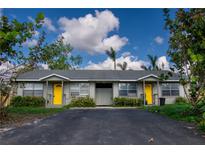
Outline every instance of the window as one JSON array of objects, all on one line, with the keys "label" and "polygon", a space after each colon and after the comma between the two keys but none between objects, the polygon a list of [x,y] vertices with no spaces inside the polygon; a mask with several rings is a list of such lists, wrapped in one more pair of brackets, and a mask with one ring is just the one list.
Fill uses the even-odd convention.
[{"label": "window", "polygon": [[175,83],[163,83],[162,86],[162,96],[179,96],[179,84]]},{"label": "window", "polygon": [[89,95],[89,83],[71,83],[70,86],[70,93],[72,97],[87,96]]},{"label": "window", "polygon": [[89,84],[87,83],[81,83],[80,86],[80,95],[87,96],[89,93]]},{"label": "window", "polygon": [[137,90],[136,83],[120,83],[119,86],[119,96],[129,96],[133,97],[137,96]]},{"label": "window", "polygon": [[43,96],[43,84],[39,83],[26,83],[25,85],[24,83],[23,96]]}]

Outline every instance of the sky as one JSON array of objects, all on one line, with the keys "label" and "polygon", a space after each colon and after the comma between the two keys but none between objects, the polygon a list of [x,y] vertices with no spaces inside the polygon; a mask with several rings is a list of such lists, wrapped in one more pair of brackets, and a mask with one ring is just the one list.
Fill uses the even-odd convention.
[{"label": "sky", "polygon": [[[74,49],[72,52],[73,55],[82,55],[83,61],[79,68],[84,69],[113,69],[113,63],[104,52],[112,46],[117,52],[117,63],[128,62],[128,69],[141,69],[141,65],[149,65],[147,55],[156,55],[159,57],[158,62],[159,67],[164,64],[167,69],[169,65],[168,59],[166,52],[168,48],[168,39],[169,35],[168,31],[164,29],[164,18],[162,9],[0,9],[0,15],[6,15],[11,19],[15,18],[20,21],[32,21],[39,12],[44,12],[45,18],[43,28],[47,32],[46,40],[48,43],[56,40],[59,36],[63,36],[65,39],[65,43],[70,43]],[[40,32],[36,32],[36,34],[32,39],[27,41],[23,46],[29,47],[35,45],[37,42],[37,38]]]}]

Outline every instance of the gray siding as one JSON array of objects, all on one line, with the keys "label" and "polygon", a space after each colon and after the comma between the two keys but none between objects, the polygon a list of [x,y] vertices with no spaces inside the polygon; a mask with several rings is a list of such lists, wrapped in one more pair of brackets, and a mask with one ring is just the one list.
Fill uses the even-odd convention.
[{"label": "gray siding", "polygon": [[113,84],[113,98],[120,96],[119,95],[119,84],[120,83],[116,82],[114,83]]},{"label": "gray siding", "polygon": [[47,92],[47,88],[46,90],[47,87],[45,82],[43,85],[43,97],[46,98]]},{"label": "gray siding", "polygon": [[23,89],[21,85],[22,85],[22,83],[18,83],[17,86],[17,96],[23,96]]},{"label": "gray siding", "polygon": [[[51,104],[53,100],[53,84],[52,82],[48,82],[48,89],[46,89],[46,83],[43,84],[43,94],[44,98],[47,98]],[[68,82],[64,82],[63,93],[63,102],[64,104],[68,104],[71,100],[70,91],[70,83]],[[89,96],[95,100],[96,96],[96,91],[95,84],[94,82],[90,82],[89,85]],[[137,82],[137,96],[138,98],[142,98],[143,94],[143,83],[141,82]],[[119,97],[119,82],[113,82],[113,98],[115,97]],[[175,99],[179,96],[166,96],[166,104],[169,104],[174,103]],[[17,93],[15,93],[19,96],[23,96],[23,88],[22,83],[19,82],[18,84]],[[152,82],[153,88],[153,96],[158,93],[157,87],[157,83],[156,82]],[[183,86],[180,85],[179,90],[179,95],[183,97],[185,97],[184,90],[183,91]],[[163,97],[161,95],[161,84],[158,85],[160,85],[159,90],[159,97]],[[153,97],[156,104],[157,104],[158,100],[157,96]],[[47,97],[46,96],[46,94],[48,94]],[[147,81],[146,81],[147,83],[149,82]]]},{"label": "gray siding", "polygon": [[[166,102],[164,103],[169,104],[171,104],[175,102],[175,100],[178,96],[166,96],[166,97],[161,95],[161,84],[159,84],[159,97],[164,97],[166,98]],[[158,95],[157,83],[152,83],[153,91],[153,100],[157,105],[158,103],[158,97],[157,93]],[[137,84],[137,96],[138,98],[142,98],[143,94],[144,94],[143,89],[143,83],[139,82]],[[113,97],[119,97],[119,83],[114,83],[113,86]],[[180,96],[185,97],[184,90],[183,91],[183,86],[180,85],[179,88],[179,96]]]},{"label": "gray siding", "polygon": [[[164,103],[168,104],[171,104],[175,102],[175,100],[178,96],[166,96],[165,99],[166,97],[166,102]],[[185,95],[184,90],[182,85],[180,85],[179,88],[179,96],[183,97],[185,97]],[[161,89],[160,87],[160,91],[161,93]],[[163,95],[162,97],[164,97]],[[160,94],[160,96],[161,96],[161,95]]]},{"label": "gray siding", "polygon": [[63,94],[63,103],[65,104],[69,104],[70,102],[70,90],[69,83],[64,83]]},{"label": "gray siding", "polygon": [[137,96],[138,98],[142,98],[143,94],[143,84],[138,82],[137,85]]},{"label": "gray siding", "polygon": [[[46,89],[47,87],[45,82],[43,85],[43,96],[46,100],[46,97],[50,104],[51,102],[52,104],[53,98],[53,85],[50,83],[48,83],[48,89]],[[47,93],[47,97],[46,95]]]},{"label": "gray siding", "polygon": [[89,96],[95,100],[95,91],[96,91],[95,87],[95,83],[90,82],[92,83],[88,84],[90,85],[89,88],[90,86]]}]

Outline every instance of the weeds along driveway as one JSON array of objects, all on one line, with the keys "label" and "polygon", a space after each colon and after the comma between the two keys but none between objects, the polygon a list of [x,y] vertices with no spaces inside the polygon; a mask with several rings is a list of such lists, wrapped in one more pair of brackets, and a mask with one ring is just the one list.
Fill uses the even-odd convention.
[{"label": "weeds along driveway", "polygon": [[41,121],[5,132],[0,135],[0,144],[87,144],[127,144],[125,145],[132,144],[205,144],[205,139],[193,129],[189,129],[187,128],[190,124],[169,119],[169,118],[142,110],[132,109],[75,109],[71,110],[68,110],[58,114],[45,119]]}]

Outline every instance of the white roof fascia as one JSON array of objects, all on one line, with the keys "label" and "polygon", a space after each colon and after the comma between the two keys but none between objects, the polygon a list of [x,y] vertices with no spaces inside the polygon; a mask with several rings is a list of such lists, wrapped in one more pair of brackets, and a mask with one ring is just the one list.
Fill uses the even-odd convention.
[{"label": "white roof fascia", "polygon": [[70,80],[69,78],[62,76],[54,73],[49,75],[48,75],[39,79],[39,81],[41,81],[47,78],[54,76],[56,76],[63,79]]},{"label": "white roof fascia", "polygon": [[153,74],[149,74],[149,75],[139,78],[135,81],[137,81],[148,78],[149,77],[154,77],[158,79],[159,79],[159,77]]},{"label": "white roof fascia", "polygon": [[90,81],[88,80],[84,79],[86,80],[82,79],[72,79],[74,80],[71,79],[70,81]]},{"label": "white roof fascia", "polygon": [[179,80],[163,80],[160,82],[179,82]]},{"label": "white roof fascia", "polygon": [[121,82],[134,82],[138,80],[136,80],[118,80]]},{"label": "white roof fascia", "polygon": [[37,79],[16,79],[13,81],[40,81]]}]

